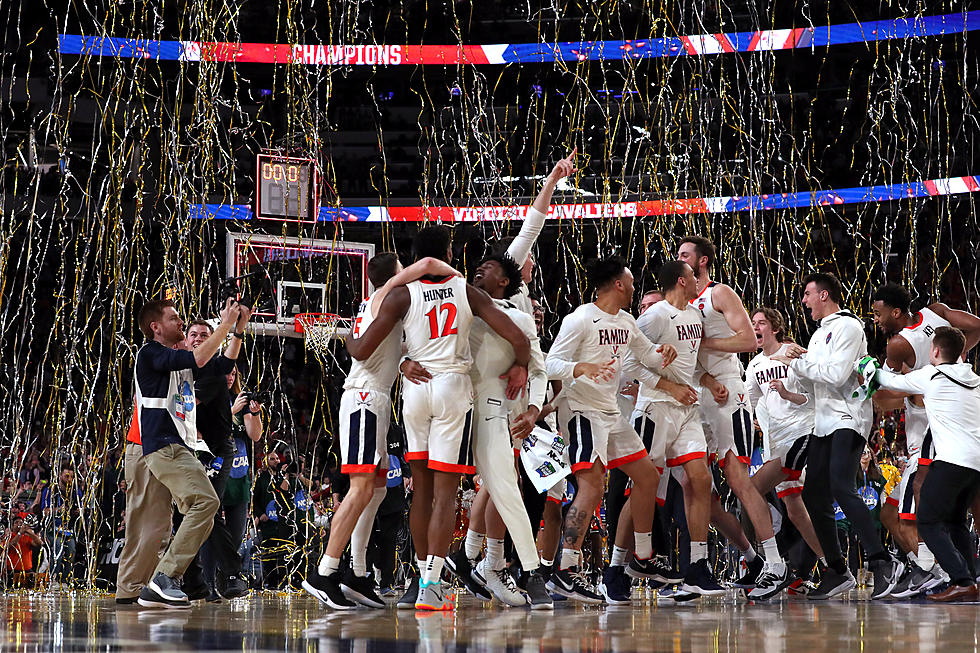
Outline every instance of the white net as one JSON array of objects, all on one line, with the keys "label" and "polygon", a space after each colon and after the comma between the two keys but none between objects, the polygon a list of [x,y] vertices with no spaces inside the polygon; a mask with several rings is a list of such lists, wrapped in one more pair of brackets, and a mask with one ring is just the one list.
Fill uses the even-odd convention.
[{"label": "white net", "polygon": [[322,354],[328,352],[331,339],[336,337],[342,321],[338,315],[322,313],[298,314],[296,318],[297,331],[303,333],[306,349]]}]

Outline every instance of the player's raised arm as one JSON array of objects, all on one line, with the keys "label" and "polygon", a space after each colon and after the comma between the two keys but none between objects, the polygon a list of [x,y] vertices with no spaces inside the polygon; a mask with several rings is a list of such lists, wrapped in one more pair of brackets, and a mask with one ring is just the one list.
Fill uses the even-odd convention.
[{"label": "player's raised arm", "polygon": [[382,303],[375,318],[367,329],[357,339],[352,336],[346,339],[346,345],[349,353],[356,360],[362,361],[370,357],[395,326],[406,314],[411,302],[410,294],[407,288],[403,286],[399,286],[392,289]]},{"label": "player's raised arm", "polygon": [[554,191],[560,180],[575,173],[577,170],[574,166],[574,158],[578,149],[574,149],[568,157],[557,162],[550,174],[546,178],[544,184],[532,204],[518,234],[508,248],[507,253],[519,266],[523,266],[527,259],[528,255],[544,225]]},{"label": "player's raised arm", "polygon": [[379,289],[375,293],[377,298],[372,306],[372,317],[376,316],[380,306],[389,292],[395,287],[404,286],[427,275],[442,276],[463,276],[460,272],[447,263],[434,257],[424,257],[400,271],[391,278]]},{"label": "player's raised arm", "polygon": [[701,347],[723,352],[731,353],[754,352],[757,348],[756,337],[748,314],[741,301],[734,291],[726,285],[718,285],[713,288],[712,301],[718,312],[723,314],[729,326],[735,333],[730,336],[722,338],[702,338]]},{"label": "player's raised arm", "polygon": [[929,306],[930,310],[948,321],[950,325],[961,330],[965,336],[966,342],[964,355],[975,347],[980,341],[980,317],[965,311],[953,309],[942,303],[936,303]]}]

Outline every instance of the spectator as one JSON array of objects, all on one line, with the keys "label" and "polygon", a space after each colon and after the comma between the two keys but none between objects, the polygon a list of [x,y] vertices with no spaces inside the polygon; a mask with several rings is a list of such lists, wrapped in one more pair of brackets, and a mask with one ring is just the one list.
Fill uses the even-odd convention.
[{"label": "spectator", "polygon": [[19,587],[34,588],[34,574],[33,551],[42,545],[42,541],[22,515],[15,515],[12,519],[10,528],[5,532],[3,539],[3,546],[5,553],[5,587]]}]

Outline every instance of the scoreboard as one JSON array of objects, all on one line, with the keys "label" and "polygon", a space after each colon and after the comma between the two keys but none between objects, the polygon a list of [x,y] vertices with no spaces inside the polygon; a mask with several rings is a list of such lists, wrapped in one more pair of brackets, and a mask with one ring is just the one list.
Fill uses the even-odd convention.
[{"label": "scoreboard", "polygon": [[260,219],[286,221],[315,222],[319,211],[318,200],[318,177],[315,162],[311,159],[292,157],[271,153],[259,153],[256,159],[256,198],[255,215]]}]

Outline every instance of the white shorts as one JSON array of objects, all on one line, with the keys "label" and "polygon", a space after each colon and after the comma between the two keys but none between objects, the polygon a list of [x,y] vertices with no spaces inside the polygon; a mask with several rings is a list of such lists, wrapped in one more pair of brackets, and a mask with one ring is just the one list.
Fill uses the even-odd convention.
[{"label": "white shorts", "polygon": [[723,381],[729,393],[727,402],[723,405],[719,405],[705,388],[699,388],[699,404],[709,453],[718,458],[719,466],[723,467],[725,459],[729,451],[733,451],[738,459],[745,464],[750,463],[753,448],[754,434],[753,419],[747,391],[743,379],[731,379]]},{"label": "white shorts", "polygon": [[612,469],[641,458],[648,455],[641,439],[620,413],[610,414],[592,410],[571,410],[565,401],[559,408],[559,423],[568,443],[569,459],[573,473],[591,466],[596,459],[608,469]]},{"label": "white shorts", "polygon": [[775,489],[777,496],[782,499],[789,495],[802,493],[805,480],[805,470],[800,473],[798,477],[786,480],[776,485]]},{"label": "white shorts", "polygon": [[426,461],[430,470],[469,474],[475,473],[471,440],[474,397],[469,374],[445,373],[435,375],[426,383],[415,384],[410,382],[403,383],[403,418],[408,446],[405,458],[410,461]]},{"label": "white shorts", "polygon": [[567,494],[567,480],[562,479],[549,489],[545,500],[561,505],[565,499]]},{"label": "white shorts", "polygon": [[781,464],[783,472],[787,474],[791,480],[800,478],[805,467],[809,441],[812,435],[807,434],[797,437],[785,437],[773,442],[764,434],[763,439],[763,464],[777,459]]},{"label": "white shorts", "polygon": [[344,390],[341,398],[339,414],[340,432],[341,472],[347,474],[373,472],[377,469],[384,473],[388,466],[387,438],[392,410],[391,400],[388,393],[366,388]]},{"label": "white shorts", "polygon": [[914,486],[918,464],[918,458],[910,457],[901,477],[900,482],[895,484],[886,500],[886,503],[897,507],[900,519],[912,521],[916,518],[915,514],[916,510],[914,495]]},{"label": "white shorts", "polygon": [[640,436],[652,460],[659,469],[666,467],[676,467],[694,459],[707,457],[707,445],[697,406],[683,406],[668,402],[651,402],[633,412],[632,421],[634,428]]}]

